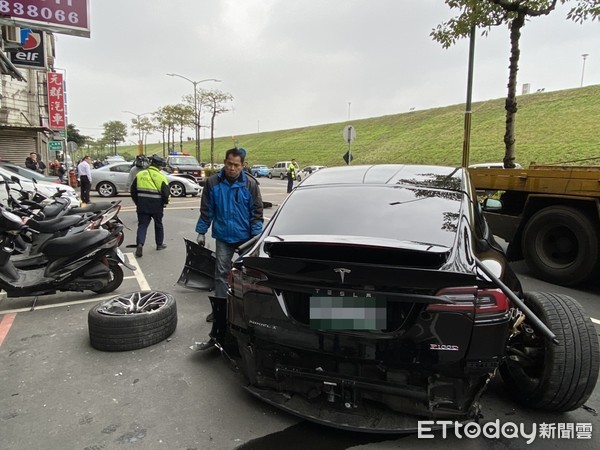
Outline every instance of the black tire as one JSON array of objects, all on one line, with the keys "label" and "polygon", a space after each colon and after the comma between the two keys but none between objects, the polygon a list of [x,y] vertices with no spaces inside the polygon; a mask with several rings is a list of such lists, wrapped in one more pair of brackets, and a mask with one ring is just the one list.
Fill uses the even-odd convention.
[{"label": "black tire", "polygon": [[112,292],[121,286],[124,278],[124,274],[122,269],[120,265],[116,262],[111,261],[109,264],[109,268],[112,273],[112,279],[103,289],[92,291],[99,294],[108,293]]},{"label": "black tire", "polygon": [[96,189],[98,193],[101,197],[111,197],[116,195],[117,194],[117,190],[114,184],[111,183],[107,181],[104,181],[97,184]]},{"label": "black tire", "polygon": [[270,173],[267,175],[269,179],[272,179],[273,175],[272,177],[272,173]]},{"label": "black tire", "polygon": [[546,293],[525,293],[525,303],[550,329],[561,343],[557,345],[547,339],[529,325],[526,319],[519,329],[520,333],[510,339],[507,345],[507,359],[500,368],[501,375],[511,395],[520,403],[527,406],[548,411],[562,412],[574,410],[585,403],[594,389],[598,376],[600,361],[600,354],[597,334],[594,326],[577,301],[566,295]]},{"label": "black tire", "polygon": [[155,291],[141,291],[117,296],[93,306],[88,313],[88,325],[91,346],[99,350],[108,351],[126,351],[140,349],[157,343],[167,338],[175,331],[177,323],[177,311],[175,299],[171,294]]},{"label": "black tire", "polygon": [[531,217],[524,228],[522,244],[523,256],[529,268],[537,277],[553,283],[566,286],[578,284],[591,277],[598,268],[599,245],[596,233],[597,228],[585,214],[573,208],[562,206],[549,207],[539,211]]},{"label": "black tire", "polygon": [[170,191],[170,195],[173,197],[185,197],[186,193],[186,192],[185,188],[183,184],[178,182],[172,182],[169,186]]},{"label": "black tire", "polygon": [[285,177],[283,173],[280,174],[280,179],[283,180],[284,180]]}]

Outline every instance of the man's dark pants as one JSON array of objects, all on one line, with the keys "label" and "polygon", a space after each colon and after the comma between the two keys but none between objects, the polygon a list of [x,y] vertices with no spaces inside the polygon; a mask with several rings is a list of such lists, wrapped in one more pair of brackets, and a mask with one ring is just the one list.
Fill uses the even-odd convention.
[{"label": "man's dark pants", "polygon": [[90,203],[90,201],[91,181],[89,180],[87,175],[81,175],[80,179],[81,189],[81,201],[86,203]]},{"label": "man's dark pants", "polygon": [[136,238],[136,245],[144,245],[148,228],[151,220],[154,220],[155,241],[157,246],[164,244],[164,231],[163,220],[164,212],[156,213],[146,213],[137,211],[138,223]]}]

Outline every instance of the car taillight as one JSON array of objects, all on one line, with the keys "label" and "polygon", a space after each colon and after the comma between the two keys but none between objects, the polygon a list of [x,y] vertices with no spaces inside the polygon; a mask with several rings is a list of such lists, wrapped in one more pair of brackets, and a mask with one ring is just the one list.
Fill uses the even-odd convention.
[{"label": "car taillight", "polygon": [[259,283],[265,281],[268,279],[265,274],[257,270],[246,268],[245,267],[241,269],[233,268],[228,275],[228,283],[234,294],[239,297],[243,296],[244,293],[250,291],[270,294],[272,292],[271,288],[262,285]]},{"label": "car taillight", "polygon": [[439,312],[444,311],[448,312],[457,311],[473,311],[476,318],[491,318],[494,316],[503,315],[509,310],[509,301],[506,295],[499,289],[478,289],[475,287],[453,287],[440,290],[436,295],[445,299],[452,301],[453,303],[438,303],[428,305],[426,310],[431,312],[435,311]]},{"label": "car taillight", "polygon": [[503,315],[508,311],[510,304],[509,300],[505,294],[499,289],[478,290],[476,309],[476,317],[484,317],[499,315]]}]

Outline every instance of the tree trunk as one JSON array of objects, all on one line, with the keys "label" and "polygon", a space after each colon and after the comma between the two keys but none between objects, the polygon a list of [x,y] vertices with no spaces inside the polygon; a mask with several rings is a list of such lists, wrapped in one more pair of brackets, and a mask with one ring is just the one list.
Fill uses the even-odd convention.
[{"label": "tree trunk", "polygon": [[521,33],[521,29],[524,25],[526,15],[519,11],[517,15],[511,23],[510,30],[511,51],[509,69],[508,93],[505,104],[506,116],[506,126],[504,139],[505,147],[505,155],[503,161],[505,168],[515,168],[515,120],[517,109],[518,111],[516,97],[518,64],[520,55],[519,42]]}]

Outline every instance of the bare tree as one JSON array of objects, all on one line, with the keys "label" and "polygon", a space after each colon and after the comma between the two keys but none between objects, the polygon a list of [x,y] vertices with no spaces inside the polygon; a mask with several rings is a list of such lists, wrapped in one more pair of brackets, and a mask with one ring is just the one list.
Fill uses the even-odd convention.
[{"label": "bare tree", "polygon": [[212,167],[214,164],[214,143],[215,121],[217,116],[229,111],[228,103],[232,101],[233,97],[231,94],[223,92],[219,90],[202,90],[202,101],[204,108],[210,115],[210,162]]}]

